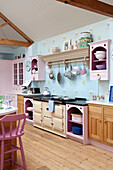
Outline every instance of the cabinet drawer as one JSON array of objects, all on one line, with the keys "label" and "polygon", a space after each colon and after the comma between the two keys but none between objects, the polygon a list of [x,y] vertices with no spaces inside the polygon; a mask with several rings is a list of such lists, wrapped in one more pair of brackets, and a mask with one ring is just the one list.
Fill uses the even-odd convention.
[{"label": "cabinet drawer", "polygon": [[53,116],[59,118],[63,118],[63,108],[64,110],[63,106],[60,106],[55,104],[55,112],[53,112]]},{"label": "cabinet drawer", "polygon": [[89,112],[95,112],[101,114],[102,112],[102,108],[97,106],[89,106]]},{"label": "cabinet drawer", "polygon": [[57,130],[58,131],[64,131],[63,127],[63,123],[62,119],[54,118],[53,119],[53,129]]},{"label": "cabinet drawer", "polygon": [[42,119],[41,114],[37,113],[34,112],[33,115],[33,120],[34,124],[38,124],[41,125],[42,123]]},{"label": "cabinet drawer", "polygon": [[45,126],[51,128],[52,126],[51,122],[52,124],[51,119],[51,117],[45,116],[43,116],[43,124],[45,128]]},{"label": "cabinet drawer", "polygon": [[104,116],[108,116],[108,115],[112,117],[113,117],[113,108],[105,107],[104,108]]},{"label": "cabinet drawer", "polygon": [[41,113],[42,111],[42,102],[38,101],[33,101],[33,108],[34,112],[36,112]]}]

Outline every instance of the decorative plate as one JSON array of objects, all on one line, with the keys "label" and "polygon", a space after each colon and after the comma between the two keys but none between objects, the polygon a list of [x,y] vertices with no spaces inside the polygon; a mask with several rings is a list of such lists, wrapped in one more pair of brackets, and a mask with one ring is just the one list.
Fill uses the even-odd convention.
[{"label": "decorative plate", "polygon": [[30,61],[27,61],[26,64],[26,70],[28,73],[31,69],[31,65]]}]

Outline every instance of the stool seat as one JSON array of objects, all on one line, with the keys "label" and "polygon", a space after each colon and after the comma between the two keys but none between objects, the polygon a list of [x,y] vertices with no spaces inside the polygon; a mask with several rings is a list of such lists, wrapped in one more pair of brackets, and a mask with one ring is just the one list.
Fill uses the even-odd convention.
[{"label": "stool seat", "polygon": [[23,135],[24,133],[24,131],[20,132],[20,131],[19,129],[17,134],[17,129],[15,127],[12,131],[12,136],[10,136],[10,129],[8,128],[6,129],[5,130],[5,139],[4,136],[2,134],[1,130],[0,133],[0,140],[7,140],[11,138],[14,139],[12,138],[16,138]]}]

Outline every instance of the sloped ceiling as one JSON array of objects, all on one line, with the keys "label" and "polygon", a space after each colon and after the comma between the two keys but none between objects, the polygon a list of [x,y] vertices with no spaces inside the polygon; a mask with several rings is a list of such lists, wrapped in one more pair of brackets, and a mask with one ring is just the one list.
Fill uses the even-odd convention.
[{"label": "sloped ceiling", "polygon": [[58,2],[55,0],[9,0],[0,0],[0,11],[10,20],[20,29],[33,40],[36,41],[42,40],[53,36],[79,28],[108,18],[104,16],[74,7]]}]

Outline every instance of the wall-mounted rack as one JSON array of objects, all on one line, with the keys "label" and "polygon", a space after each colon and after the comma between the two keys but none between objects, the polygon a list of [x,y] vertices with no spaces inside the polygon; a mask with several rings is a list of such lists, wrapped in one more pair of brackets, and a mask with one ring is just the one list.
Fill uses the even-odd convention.
[{"label": "wall-mounted rack", "polygon": [[90,54],[89,47],[85,47],[83,48],[75,49],[67,51],[60,52],[52,54],[41,56],[41,57],[44,61],[48,63],[48,67],[50,65],[65,64],[79,62],[84,62],[82,61],[86,62],[86,63],[88,66],[89,67]]}]

